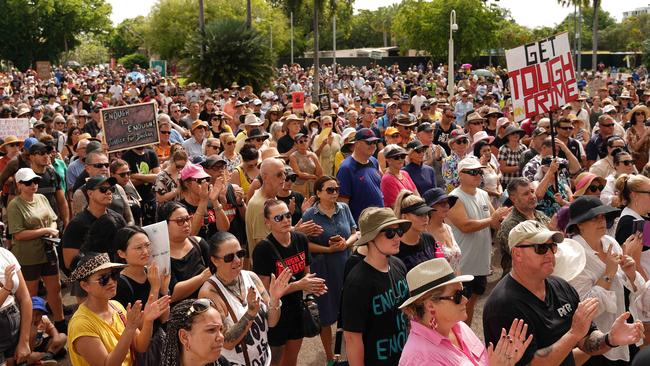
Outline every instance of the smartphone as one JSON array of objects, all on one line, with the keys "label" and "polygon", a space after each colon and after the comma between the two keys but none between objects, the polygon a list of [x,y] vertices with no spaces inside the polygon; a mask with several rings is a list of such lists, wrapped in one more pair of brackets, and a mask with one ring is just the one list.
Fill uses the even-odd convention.
[{"label": "smartphone", "polygon": [[633,233],[636,233],[643,232],[645,223],[645,220],[641,219],[635,219],[633,222]]},{"label": "smartphone", "polygon": [[644,247],[650,247],[650,221],[647,221],[642,219],[638,219],[633,221],[633,232],[634,234],[638,233],[642,233],[642,242]]}]

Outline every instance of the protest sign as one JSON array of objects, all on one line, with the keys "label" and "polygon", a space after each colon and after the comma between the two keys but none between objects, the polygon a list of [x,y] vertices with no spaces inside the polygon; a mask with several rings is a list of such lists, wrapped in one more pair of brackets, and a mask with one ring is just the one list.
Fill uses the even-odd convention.
[{"label": "protest sign", "polygon": [[295,110],[303,110],[304,108],[304,92],[293,92],[292,95],[292,109]]},{"label": "protest sign", "polygon": [[152,263],[155,262],[160,273],[165,274],[170,274],[170,247],[167,222],[165,220],[157,223],[145,226],[143,228],[147,235],[151,244],[150,248],[150,252]]},{"label": "protest sign", "polygon": [[12,119],[0,119],[0,138],[4,138],[12,135],[17,137],[21,139],[25,139],[29,137],[30,129],[29,123],[29,119],[23,118],[14,118]]},{"label": "protest sign", "polygon": [[331,110],[331,105],[330,101],[329,96],[328,94],[319,94],[319,107],[320,111],[327,111]]},{"label": "protest sign", "polygon": [[564,33],[512,49],[506,51],[506,57],[514,116],[515,122],[554,110],[578,98],[579,91],[568,38],[568,33]]},{"label": "protest sign", "polygon": [[157,70],[157,72],[161,75],[159,76],[166,77],[167,75],[167,61],[165,60],[150,60],[150,69],[152,69]]},{"label": "protest sign", "polygon": [[51,77],[51,65],[49,61],[36,61],[36,70],[38,75],[40,79],[45,80],[49,80]]},{"label": "protest sign", "polygon": [[153,103],[143,103],[111,108],[101,109],[100,113],[103,130],[104,141],[108,146],[108,152],[112,152],[146,146],[155,144],[159,142],[159,135],[158,126],[156,118],[155,107]]}]

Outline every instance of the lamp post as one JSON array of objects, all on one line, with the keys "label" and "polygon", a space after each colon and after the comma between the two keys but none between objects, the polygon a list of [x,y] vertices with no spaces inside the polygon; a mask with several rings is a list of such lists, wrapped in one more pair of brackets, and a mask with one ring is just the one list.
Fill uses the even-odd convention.
[{"label": "lamp post", "polygon": [[453,32],[458,30],[458,26],[456,22],[456,13],[453,9],[450,14],[450,34],[449,43],[448,58],[449,56],[448,65],[448,91],[451,97],[454,93],[454,88],[455,84],[454,79],[454,51],[453,36]]},{"label": "lamp post", "polygon": [[290,41],[291,47],[291,58],[290,62],[292,66],[294,62],[294,37],[293,18],[293,12],[290,13],[291,33],[291,37]]}]

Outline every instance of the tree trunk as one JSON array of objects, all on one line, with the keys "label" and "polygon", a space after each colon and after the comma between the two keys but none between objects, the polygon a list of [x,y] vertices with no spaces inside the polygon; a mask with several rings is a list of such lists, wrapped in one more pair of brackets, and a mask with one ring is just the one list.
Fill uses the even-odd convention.
[{"label": "tree trunk", "polygon": [[313,21],[314,25],[314,57],[313,55],[314,63],[314,76],[312,94],[312,100],[318,101],[319,90],[320,86],[319,67],[320,69],[319,60],[319,34],[318,30],[319,20],[319,13],[320,1],[316,0],[314,2],[314,17]]},{"label": "tree trunk", "polygon": [[593,0],[593,12],[592,35],[592,70],[594,73],[597,69],[597,61],[598,39],[598,11],[600,4],[601,0]]},{"label": "tree trunk", "polygon": [[246,0],[246,11],[247,9],[246,18],[246,26],[249,28],[251,28],[252,24],[252,7],[251,0]]}]

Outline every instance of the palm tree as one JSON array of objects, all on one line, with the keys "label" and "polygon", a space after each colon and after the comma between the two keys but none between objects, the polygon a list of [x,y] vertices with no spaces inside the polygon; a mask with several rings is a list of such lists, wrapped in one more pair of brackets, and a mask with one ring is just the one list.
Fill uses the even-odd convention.
[{"label": "palm tree", "polygon": [[593,11],[592,32],[592,71],[596,72],[597,66],[598,35],[598,13],[602,0],[557,0],[560,5],[569,7],[567,6],[587,7],[591,6]]}]

